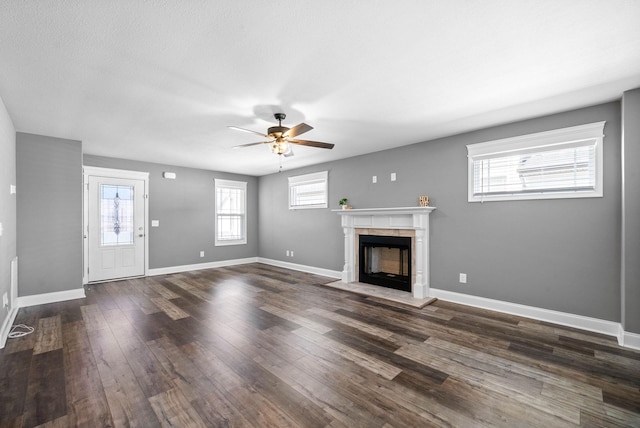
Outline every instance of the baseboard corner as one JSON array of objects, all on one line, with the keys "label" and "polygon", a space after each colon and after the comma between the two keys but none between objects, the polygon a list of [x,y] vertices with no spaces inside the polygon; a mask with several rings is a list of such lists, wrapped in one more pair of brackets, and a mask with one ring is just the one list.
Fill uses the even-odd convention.
[{"label": "baseboard corner", "polygon": [[619,344],[624,347],[633,349],[640,350],[640,334],[625,331],[621,326],[621,334],[618,339],[619,339]]},{"label": "baseboard corner", "polygon": [[10,309],[10,310],[4,320],[0,329],[0,349],[3,349],[6,343],[9,333],[17,315],[19,307],[15,306]]}]

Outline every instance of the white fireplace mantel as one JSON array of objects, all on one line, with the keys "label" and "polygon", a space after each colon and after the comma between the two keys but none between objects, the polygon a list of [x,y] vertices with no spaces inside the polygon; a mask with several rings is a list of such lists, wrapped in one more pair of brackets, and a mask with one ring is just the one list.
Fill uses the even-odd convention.
[{"label": "white fireplace mantel", "polygon": [[429,214],[437,208],[433,207],[398,207],[396,208],[376,208],[333,210],[340,216],[345,237],[344,242],[345,262],[342,274],[342,282],[347,283],[356,281],[356,251],[355,234],[356,229],[365,228],[373,229],[408,230],[415,230],[415,281],[412,285],[412,297],[421,299],[429,297]]}]

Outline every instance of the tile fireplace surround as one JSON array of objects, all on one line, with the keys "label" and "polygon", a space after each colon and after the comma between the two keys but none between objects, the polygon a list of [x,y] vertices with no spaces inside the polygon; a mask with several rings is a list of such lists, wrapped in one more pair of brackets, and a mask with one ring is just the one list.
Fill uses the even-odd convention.
[{"label": "tile fireplace surround", "polygon": [[358,234],[375,234],[393,236],[412,236],[412,297],[422,299],[429,297],[429,215],[436,207],[401,207],[399,208],[378,208],[339,210],[333,211],[341,216],[341,223],[344,233],[344,244],[345,262],[341,278],[343,283],[357,282],[358,268]]}]

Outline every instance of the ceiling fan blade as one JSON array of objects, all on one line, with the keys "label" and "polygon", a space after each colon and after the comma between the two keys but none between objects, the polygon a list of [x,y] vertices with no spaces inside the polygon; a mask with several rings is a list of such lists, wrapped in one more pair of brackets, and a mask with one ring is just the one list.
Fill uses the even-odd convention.
[{"label": "ceiling fan blade", "polygon": [[254,146],[262,144],[267,144],[271,142],[272,141],[264,141],[260,142],[257,142],[233,146],[234,149],[238,148],[242,148],[247,147]]},{"label": "ceiling fan blade", "polygon": [[297,140],[289,139],[288,142],[301,145],[314,147],[328,149],[332,149],[334,146],[334,144],[314,141],[304,140]]},{"label": "ceiling fan blade", "polygon": [[309,131],[315,128],[305,123],[301,123],[289,129],[289,131],[284,135],[287,137],[292,138]]},{"label": "ceiling fan blade", "polygon": [[228,126],[228,128],[244,132],[255,134],[264,137],[268,138],[269,137],[265,134],[255,131],[247,129],[234,126]]}]

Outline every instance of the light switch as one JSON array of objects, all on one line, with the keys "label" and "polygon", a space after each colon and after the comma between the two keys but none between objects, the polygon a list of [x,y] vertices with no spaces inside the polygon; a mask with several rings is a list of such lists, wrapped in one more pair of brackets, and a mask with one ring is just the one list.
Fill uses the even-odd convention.
[{"label": "light switch", "polygon": [[159,220],[152,220],[151,222],[151,226],[154,227],[159,227]]},{"label": "light switch", "polygon": [[10,185],[10,194],[16,194],[17,188],[16,190],[16,185],[12,185],[14,184]]},{"label": "light switch", "polygon": [[372,183],[375,183],[373,184],[377,183],[377,176],[373,175],[375,176],[372,176]]},{"label": "light switch", "polygon": [[392,182],[395,181],[396,181],[396,174],[394,171],[392,174],[391,172],[390,179]]}]

